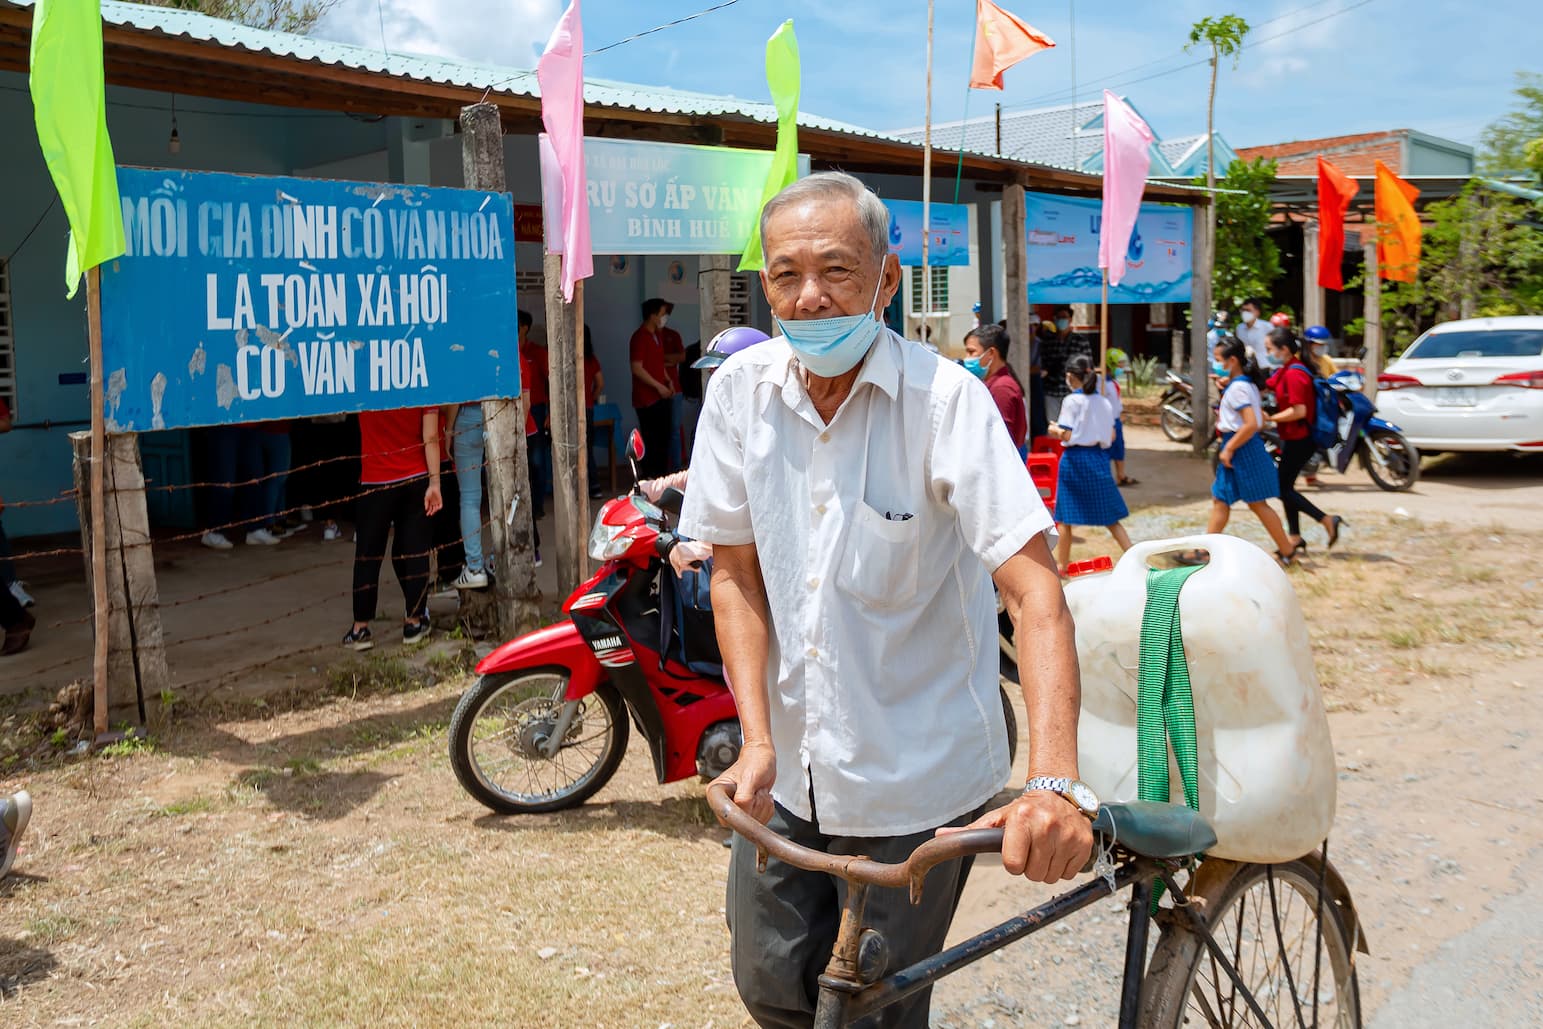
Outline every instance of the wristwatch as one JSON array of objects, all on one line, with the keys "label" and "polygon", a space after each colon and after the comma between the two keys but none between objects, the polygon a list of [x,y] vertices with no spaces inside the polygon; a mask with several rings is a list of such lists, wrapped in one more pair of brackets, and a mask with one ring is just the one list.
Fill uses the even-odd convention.
[{"label": "wristwatch", "polygon": [[1090,819],[1096,816],[1100,807],[1100,801],[1092,788],[1082,781],[1063,777],[1037,776],[1026,781],[1024,792],[1045,791],[1057,793],[1075,806]]}]

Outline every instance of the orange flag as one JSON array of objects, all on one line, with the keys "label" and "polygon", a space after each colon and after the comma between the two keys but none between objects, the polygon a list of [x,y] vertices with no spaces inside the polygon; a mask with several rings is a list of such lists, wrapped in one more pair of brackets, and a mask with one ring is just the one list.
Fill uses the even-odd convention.
[{"label": "orange flag", "polygon": [[1378,261],[1381,278],[1392,281],[1411,282],[1416,281],[1421,251],[1421,225],[1412,203],[1419,195],[1418,189],[1400,178],[1379,160],[1376,164],[1375,199],[1374,203],[1377,232]]},{"label": "orange flag", "polygon": [[1320,155],[1317,159],[1318,178],[1319,260],[1317,279],[1319,287],[1343,290],[1342,268],[1344,244],[1344,220],[1349,204],[1360,189],[1359,185]]},{"label": "orange flag", "polygon": [[988,0],[977,0],[977,32],[974,47],[974,61],[969,84],[970,88],[1003,90],[1002,71],[1034,54],[1057,45],[1049,37]]}]

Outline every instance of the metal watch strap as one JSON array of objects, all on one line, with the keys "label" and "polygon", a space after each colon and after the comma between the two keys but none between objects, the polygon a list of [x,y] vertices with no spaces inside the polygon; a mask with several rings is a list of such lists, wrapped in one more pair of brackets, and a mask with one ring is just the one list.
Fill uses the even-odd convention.
[{"label": "metal watch strap", "polygon": [[1063,794],[1067,791],[1073,780],[1065,777],[1036,776],[1028,780],[1024,787],[1024,792],[1039,791],[1045,791]]}]

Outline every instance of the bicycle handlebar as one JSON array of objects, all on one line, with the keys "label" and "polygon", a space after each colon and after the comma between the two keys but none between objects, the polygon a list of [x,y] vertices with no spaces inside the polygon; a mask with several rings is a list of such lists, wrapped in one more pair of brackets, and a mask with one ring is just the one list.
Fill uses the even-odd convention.
[{"label": "bicycle handlebar", "polygon": [[833,855],[801,846],[767,828],[737,806],[733,798],[738,784],[721,780],[709,785],[706,792],[708,803],[720,821],[754,845],[758,854],[758,871],[764,871],[768,855],[802,870],[836,875],[850,883],[893,888],[908,888],[913,904],[919,900],[926,873],[939,864],[968,856],[1001,852],[1004,831],[997,829],[978,829],[954,833],[924,841],[902,864],[886,864],[858,856]]}]

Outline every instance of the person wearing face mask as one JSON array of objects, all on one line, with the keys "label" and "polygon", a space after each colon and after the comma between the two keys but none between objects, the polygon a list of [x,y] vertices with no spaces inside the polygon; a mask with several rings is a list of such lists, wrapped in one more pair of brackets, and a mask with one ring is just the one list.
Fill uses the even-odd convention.
[{"label": "person wearing face mask", "polygon": [[1270,334],[1267,344],[1279,369],[1266,383],[1275,395],[1277,411],[1265,417],[1277,430],[1281,443],[1278,471],[1279,495],[1285,510],[1288,534],[1299,551],[1307,550],[1300,529],[1300,515],[1305,514],[1324,527],[1327,537],[1327,545],[1331,550],[1338,540],[1344,518],[1327,515],[1295,489],[1295,480],[1318,450],[1310,435],[1316,412],[1316,399],[1313,373],[1301,355],[1302,345],[1290,328],[1278,327]]},{"label": "person wearing face mask", "polygon": [[[714,546],[712,601],[725,671],[738,708],[744,741],[738,760],[720,779],[741,809],[797,843],[829,852],[898,862],[941,830],[1002,827],[1002,864],[1011,873],[1051,883],[1078,874],[1092,851],[1088,806],[1076,803],[1078,680],[1073,627],[1047,540],[1053,524],[990,396],[963,368],[884,328],[878,317],[902,284],[899,262],[888,250],[890,215],[880,199],[850,174],[824,171],[798,180],[766,202],[759,222],[766,263],[760,281],[780,335],[735,356],[715,372],[707,387],[679,531]],[[761,1026],[806,1027],[813,1021],[818,976],[833,952],[841,893],[837,879],[773,861],[758,875],[755,847],[735,836],[726,899],[734,980],[753,1020]],[[894,968],[940,951],[968,870],[968,861],[933,868],[917,906],[900,890],[869,893],[866,920],[884,930]],[[992,641],[997,631],[994,583],[1017,630],[1036,639],[1036,659],[1023,677],[1033,789],[982,816],[1010,774],[996,647],[960,646],[961,637]],[[930,995],[921,989],[888,1015],[883,1025],[926,1026]]]},{"label": "person wearing face mask", "polygon": [[1243,302],[1240,309],[1240,322],[1233,336],[1244,344],[1250,358],[1262,368],[1267,361],[1265,344],[1272,326],[1262,318],[1263,302],[1257,298],[1251,298]]},{"label": "person wearing face mask", "polygon": [[1022,384],[1007,362],[1006,355],[1010,340],[1005,328],[994,323],[971,330],[964,339],[965,357],[963,364],[968,371],[985,382],[1008,430],[1009,436],[1021,457],[1026,457],[1028,448],[1028,413]]},{"label": "person wearing face mask", "polygon": [[633,379],[632,400],[644,446],[643,460],[639,463],[641,473],[648,478],[662,477],[668,470],[673,412],[672,401],[675,391],[669,376],[662,330],[667,320],[667,301],[652,297],[641,305],[642,322],[629,341],[629,355]]},{"label": "person wearing face mask", "polygon": [[1207,533],[1221,533],[1229,522],[1231,506],[1241,501],[1251,509],[1277,546],[1276,557],[1285,566],[1297,558],[1297,547],[1287,535],[1279,519],[1267,501],[1279,497],[1276,468],[1258,432],[1265,426],[1260,388],[1265,379],[1241,340],[1232,337],[1214,347],[1214,360],[1225,374],[1225,385],[1220,402],[1217,425],[1222,442],[1212,490],[1212,506]]},{"label": "person wearing face mask", "polygon": [[1041,341],[1041,372],[1044,385],[1047,421],[1052,424],[1057,421],[1061,404],[1070,391],[1065,383],[1065,374],[1070,360],[1077,355],[1090,355],[1090,346],[1085,337],[1071,330],[1072,309],[1064,305],[1056,308],[1054,315],[1055,333]]}]

